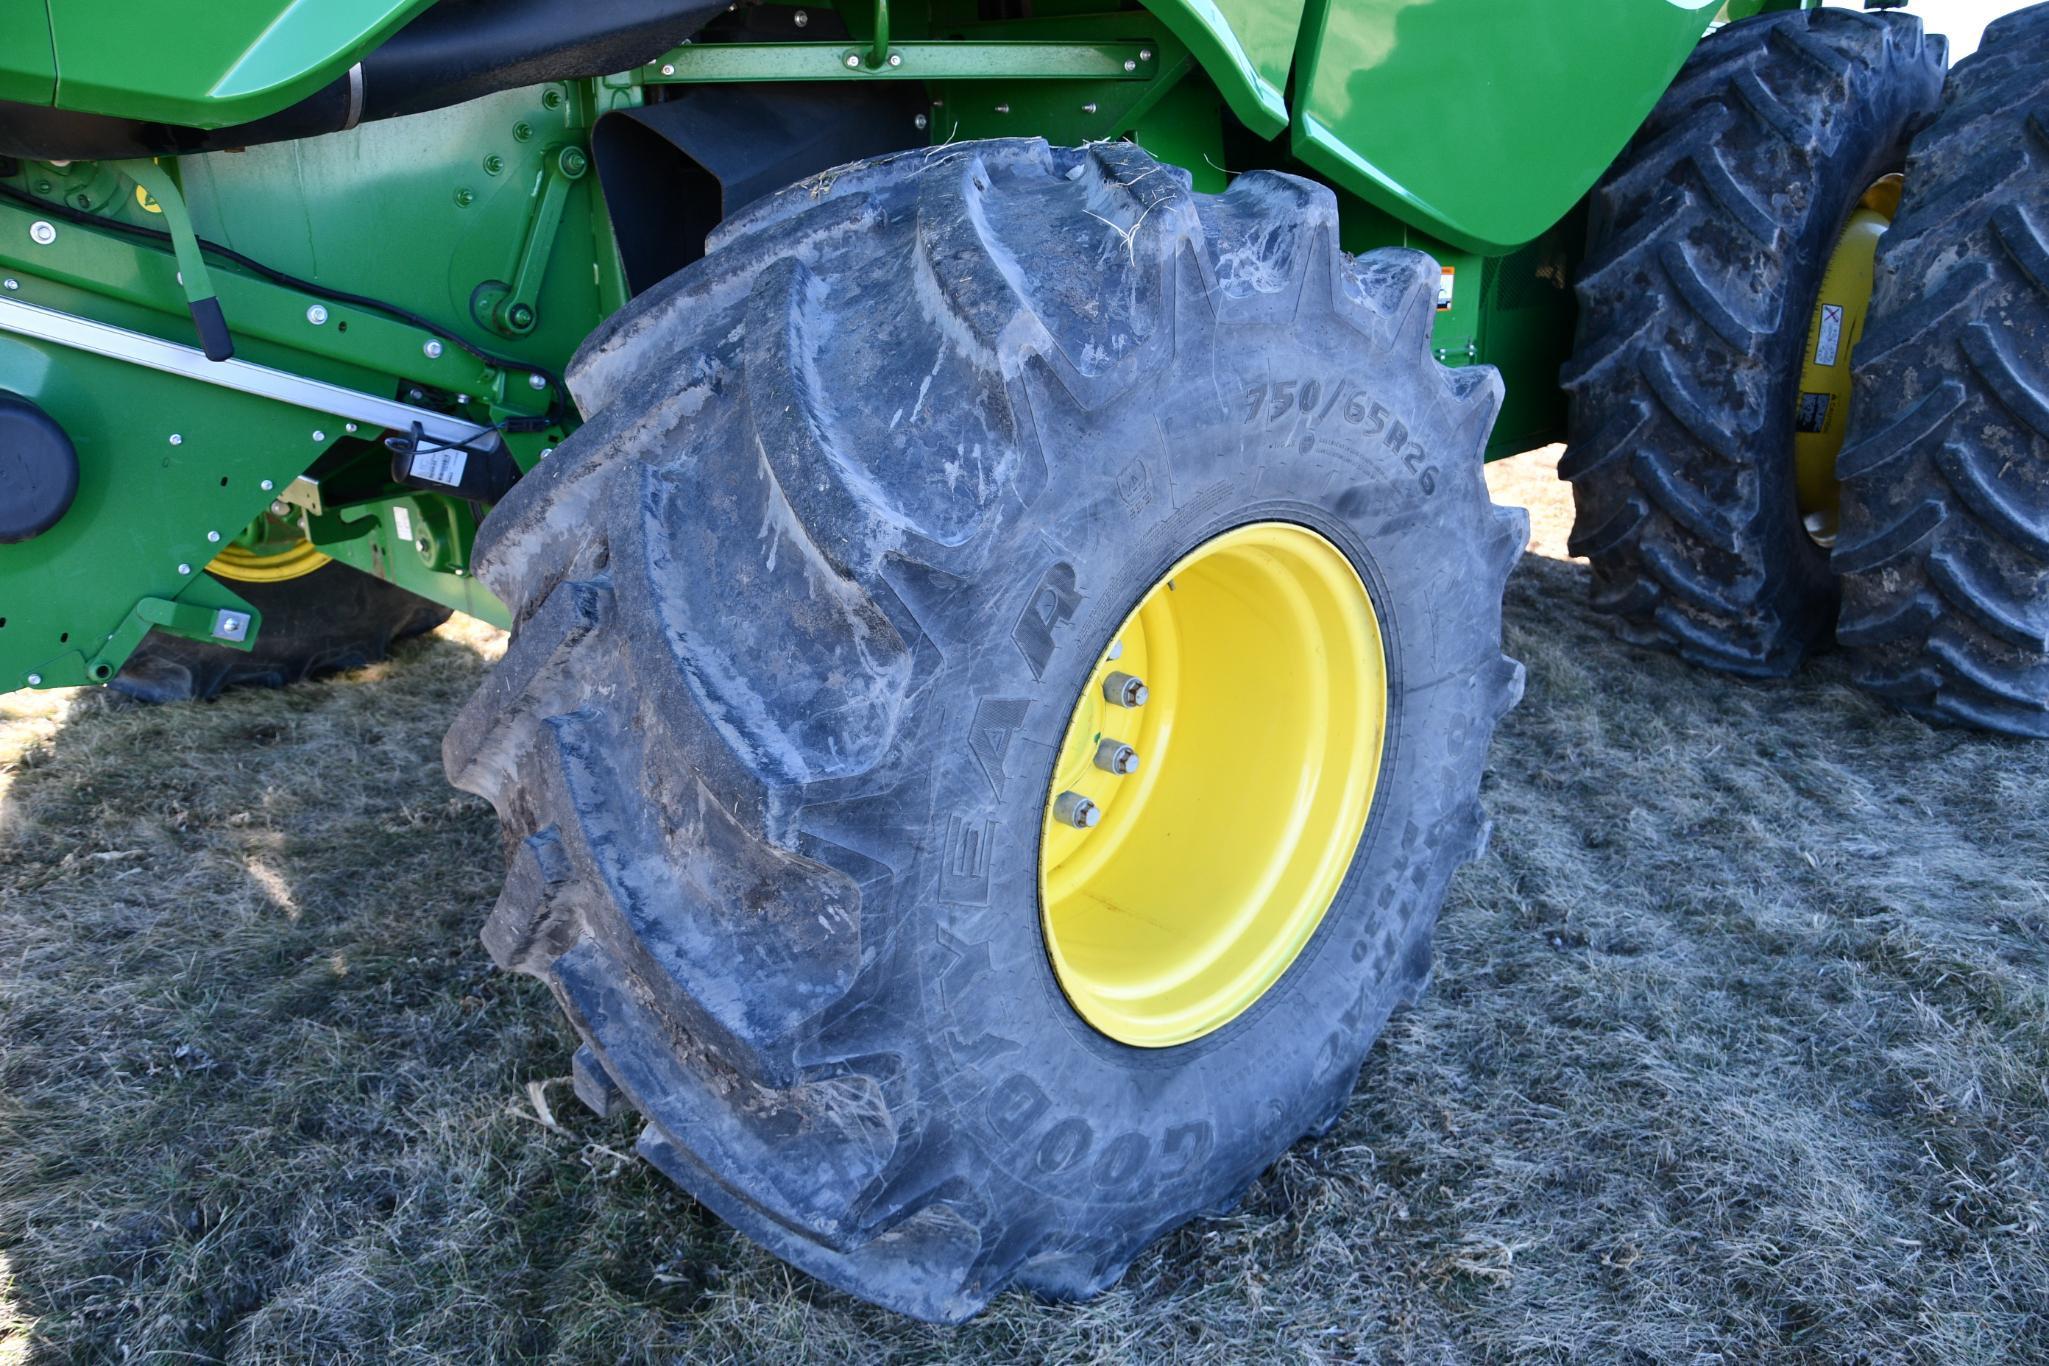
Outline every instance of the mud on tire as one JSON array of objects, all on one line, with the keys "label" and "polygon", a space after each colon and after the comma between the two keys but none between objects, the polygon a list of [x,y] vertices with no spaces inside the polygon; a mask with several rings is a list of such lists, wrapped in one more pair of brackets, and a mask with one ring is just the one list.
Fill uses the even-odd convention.
[{"label": "mud on tire", "polygon": [[[1449,876],[1485,839],[1477,785],[1494,724],[1521,692],[1521,668],[1500,655],[1501,590],[1527,520],[1487,501],[1480,457],[1500,392],[1491,369],[1444,370],[1428,358],[1436,269],[1415,252],[1342,256],[1329,192],[1283,175],[1248,173],[1215,197],[1126,144],[1072,151],[1010,141],[936,148],[846,168],[751,208],[719,230],[708,257],[641,298],[588,343],[570,373],[588,424],[514,491],[483,528],[479,570],[519,622],[509,652],[450,731],[444,754],[453,781],[492,800],[504,821],[512,867],[483,936],[498,963],[546,979],[584,1041],[578,1073],[600,1104],[615,1085],[646,1118],[639,1151],[710,1208],[796,1266],[875,1302],[931,1320],[960,1320],[1012,1281],[1056,1297],[1100,1291],[1151,1238],[1240,1192],[1297,1137],[1334,1119],[1383,1020],[1427,978],[1433,922]],[[1346,551],[1370,589],[1388,641],[1391,714],[1375,808],[1349,877],[1302,957],[1250,1011],[1193,1044],[1127,1048],[1089,1029],[1060,994],[1040,938],[1035,855],[1052,762],[1077,691],[1137,597],[1184,552],[1225,528],[1275,518],[1310,525]]]},{"label": "mud on tire", "polygon": [[1559,469],[1573,484],[1577,512],[1569,549],[1591,560],[1593,603],[1625,639],[1742,676],[1787,675],[1833,623],[1837,589],[1826,556],[1802,525],[1793,470],[1794,412],[1807,322],[1829,253],[1860,194],[1904,158],[1908,136],[1937,107],[1946,44],[1923,37],[1917,17],[1821,9],[1760,16],[1729,25],[1701,41],[1645,125],[1593,193],[1588,252],[1576,285],[1581,310],[1573,357],[1561,379],[1570,396],[1569,445]]}]

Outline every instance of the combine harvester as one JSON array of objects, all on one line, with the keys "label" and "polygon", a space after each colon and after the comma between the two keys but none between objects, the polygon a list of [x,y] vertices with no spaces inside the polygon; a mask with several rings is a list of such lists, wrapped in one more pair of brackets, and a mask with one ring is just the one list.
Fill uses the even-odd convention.
[{"label": "combine harvester", "polygon": [[1010,1283],[1060,1297],[1101,1291],[1152,1238],[1233,1199],[1295,1139],[1332,1123],[1389,1012],[1424,989],[1445,884],[1487,838],[1477,790],[1492,731],[1523,683],[1501,648],[1501,596],[1526,520],[1488,501],[1482,461],[1564,438],[1597,606],[1629,639],[1745,676],[1784,676],[1833,634],[1864,684],[1928,718],[2049,736],[2049,9],[2004,19],[1945,88],[1945,46],[1908,13],[1675,0],[977,0],[418,0],[16,1],[0,26],[0,688],[106,684],[160,702],[363,663],[457,610],[512,628],[511,647],[446,738],[447,772],[502,815],[510,868],[483,938],[500,965],[544,978],[576,1027],[578,1094],[644,1116],[640,1153],[725,1219],[808,1273],[908,1315],[960,1320]]}]

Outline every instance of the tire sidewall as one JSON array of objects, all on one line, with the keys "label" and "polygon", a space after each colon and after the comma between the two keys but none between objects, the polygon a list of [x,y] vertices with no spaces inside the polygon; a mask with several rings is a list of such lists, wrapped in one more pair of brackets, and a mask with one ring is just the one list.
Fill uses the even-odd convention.
[{"label": "tire sidewall", "polygon": [[[933,726],[917,744],[964,761],[933,766],[931,804],[916,870],[897,882],[917,903],[891,912],[905,926],[929,1050],[922,1087],[997,1174],[1079,1219],[1109,1204],[1169,1211],[1212,1201],[1262,1168],[1348,1091],[1363,1053],[1391,1009],[1420,986],[1442,885],[1473,847],[1469,810],[1489,726],[1472,723],[1470,681],[1499,657],[1499,598],[1482,550],[1492,529],[1474,432],[1419,349],[1364,386],[1354,424],[1334,405],[1321,422],[1252,409],[1252,390],[1285,375],[1323,389],[1345,375],[1329,357],[1360,353],[1358,333],[1339,328],[1239,329],[1195,375],[1178,365],[1139,395],[1089,414],[1042,390],[1031,400],[1043,444],[1072,456],[995,555],[983,584],[963,595],[963,639],[946,647]],[[1042,938],[1037,872],[1039,836],[1055,758],[1074,704],[1110,639],[1148,587],[1194,547],[1235,527],[1264,520],[1303,524],[1340,547],[1368,587],[1385,647],[1390,706],[1374,804],[1356,856],[1330,909],[1294,964],[1252,1007],[1213,1033],[1172,1048],[1121,1045],[1088,1026],[1062,994]]]}]

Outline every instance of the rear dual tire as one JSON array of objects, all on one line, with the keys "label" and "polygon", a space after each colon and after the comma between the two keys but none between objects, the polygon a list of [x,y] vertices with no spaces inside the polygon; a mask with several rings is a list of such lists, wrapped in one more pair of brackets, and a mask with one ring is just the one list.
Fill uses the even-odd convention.
[{"label": "rear dual tire", "polygon": [[[1479,468],[1500,389],[1491,370],[1446,371],[1428,357],[1436,271],[1416,253],[1340,254],[1329,193],[1289,177],[1253,172],[1211,197],[1126,144],[1071,151],[1003,141],[884,158],[763,203],[722,228],[707,259],[638,300],[587,344],[570,377],[589,422],[500,506],[484,528],[478,568],[518,621],[509,652],[447,737],[451,779],[495,803],[513,862],[484,936],[498,962],[549,981],[581,1037],[584,1093],[643,1113],[640,1152],[725,1219],[798,1267],[875,1302],[930,1320],[963,1319],[1011,1282],[1057,1297],[1096,1293],[1167,1228],[1233,1199],[1292,1141],[1333,1121],[1381,1024],[1426,981],[1434,919],[1449,876],[1485,839],[1477,785],[1493,726],[1520,693],[1521,669],[1500,655],[1501,589],[1527,524],[1488,501]],[[1370,593],[1385,636],[1389,710],[1376,797],[1350,868],[1306,948],[1251,1008],[1188,1043],[1135,1048],[1095,1031],[1070,1004],[1049,962],[1038,902],[1039,836],[1064,727],[1124,616],[1180,556],[1235,527],[1277,521],[1309,528],[1340,549]]]},{"label": "rear dual tire", "polygon": [[1848,651],[1854,681],[1919,716],[2019,736],[2049,739],[2049,6],[2037,5],[1988,26],[1980,49],[1954,69],[1941,115],[1914,143],[1900,215],[1880,243],[1871,324],[1859,349],[1852,427],[1837,466],[1844,490],[1843,529],[1833,556],[1844,587],[1838,638]]},{"label": "rear dual tire", "polygon": [[1698,664],[1753,678],[1789,675],[1834,626],[1838,590],[1826,550],[1810,536],[1799,504],[1794,455],[1795,414],[1808,325],[1832,246],[1865,190],[1904,162],[1910,137],[1939,106],[1945,45],[1923,37],[1917,17],[1831,8],[1766,15],[1729,25],[1701,41],[1644,127],[1594,192],[1588,253],[1576,284],[1581,311],[1574,356],[1561,379],[1570,396],[1570,440],[1559,473],[1572,481],[1577,512],[1570,549],[1591,561],[1593,603],[1629,642],[1670,650]]}]

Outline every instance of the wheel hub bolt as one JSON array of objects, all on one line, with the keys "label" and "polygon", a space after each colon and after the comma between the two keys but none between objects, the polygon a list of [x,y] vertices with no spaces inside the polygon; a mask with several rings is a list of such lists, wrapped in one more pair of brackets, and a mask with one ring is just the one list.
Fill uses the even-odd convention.
[{"label": "wheel hub bolt", "polygon": [[1055,819],[1061,823],[1079,829],[1090,829],[1101,821],[1101,809],[1092,799],[1073,791],[1064,791],[1056,799],[1054,805]]},{"label": "wheel hub bolt", "polygon": [[1149,697],[1149,690],[1141,679],[1118,670],[1105,677],[1103,688],[1105,698],[1114,705],[1130,708],[1143,705]]},{"label": "wheel hub bolt", "polygon": [[1125,776],[1136,772],[1140,765],[1139,755],[1133,747],[1119,740],[1104,738],[1098,746],[1093,759],[1097,767],[1113,774]]}]

